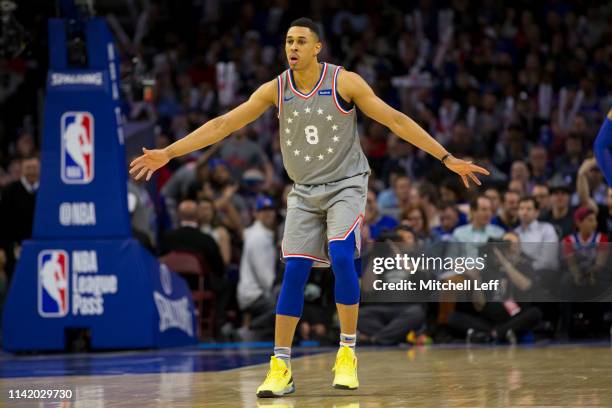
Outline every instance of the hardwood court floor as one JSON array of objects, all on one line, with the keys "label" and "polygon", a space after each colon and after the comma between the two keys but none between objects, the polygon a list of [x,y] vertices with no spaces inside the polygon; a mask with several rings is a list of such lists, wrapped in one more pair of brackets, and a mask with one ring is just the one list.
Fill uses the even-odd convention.
[{"label": "hardwood court floor", "polygon": [[13,388],[68,387],[76,389],[77,397],[76,401],[59,405],[11,401],[8,406],[81,407],[85,408],[108,407],[275,407],[279,408],[292,407],[378,408],[385,407],[470,407],[525,406],[612,407],[612,351],[610,347],[552,346],[527,348],[493,347],[480,348],[378,349],[358,349],[361,388],[355,391],[342,391],[331,388],[334,352],[301,357],[293,361],[293,373],[297,389],[295,394],[281,399],[258,400],[255,396],[255,389],[264,377],[267,369],[266,364],[218,372],[198,372],[24,378],[2,379],[0,389]]}]

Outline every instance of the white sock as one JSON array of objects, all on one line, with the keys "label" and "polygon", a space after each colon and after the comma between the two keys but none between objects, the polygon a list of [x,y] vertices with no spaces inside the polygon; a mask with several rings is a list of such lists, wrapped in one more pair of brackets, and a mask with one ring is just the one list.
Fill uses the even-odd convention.
[{"label": "white sock", "polygon": [[356,340],[356,334],[350,334],[340,333],[340,346],[346,346],[350,347],[353,351],[355,350]]}]

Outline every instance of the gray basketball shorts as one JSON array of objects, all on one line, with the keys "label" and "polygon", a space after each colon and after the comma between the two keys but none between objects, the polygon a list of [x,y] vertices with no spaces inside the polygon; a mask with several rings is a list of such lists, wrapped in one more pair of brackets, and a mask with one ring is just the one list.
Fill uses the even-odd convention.
[{"label": "gray basketball shorts", "polygon": [[363,173],[340,181],[316,185],[307,185],[295,184],[287,197],[287,213],[282,244],[282,254],[283,258],[297,257],[310,259],[314,261],[313,267],[325,267],[330,265],[329,251],[328,244],[333,241],[346,239],[351,232],[355,232],[356,250],[356,257],[359,253],[361,239],[360,232],[365,210],[368,185],[368,173]]}]

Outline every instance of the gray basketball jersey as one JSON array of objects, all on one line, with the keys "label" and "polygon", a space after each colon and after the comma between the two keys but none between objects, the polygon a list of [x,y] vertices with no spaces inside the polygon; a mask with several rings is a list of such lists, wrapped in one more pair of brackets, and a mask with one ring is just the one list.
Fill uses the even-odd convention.
[{"label": "gray basketball jersey", "polygon": [[283,162],[289,176],[296,184],[315,185],[328,183],[371,172],[367,160],[361,148],[357,127],[355,106],[349,110],[344,109],[339,102],[336,90],[336,80],[341,67],[324,63],[320,78],[310,93],[304,94],[297,90],[289,69],[278,76],[278,88],[279,130]]}]

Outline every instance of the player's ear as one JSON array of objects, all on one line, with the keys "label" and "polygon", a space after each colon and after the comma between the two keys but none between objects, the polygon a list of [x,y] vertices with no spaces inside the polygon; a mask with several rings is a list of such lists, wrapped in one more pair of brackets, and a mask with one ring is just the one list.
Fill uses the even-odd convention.
[{"label": "player's ear", "polygon": [[317,55],[321,52],[322,48],[322,44],[319,40],[315,45],[315,55]]}]

